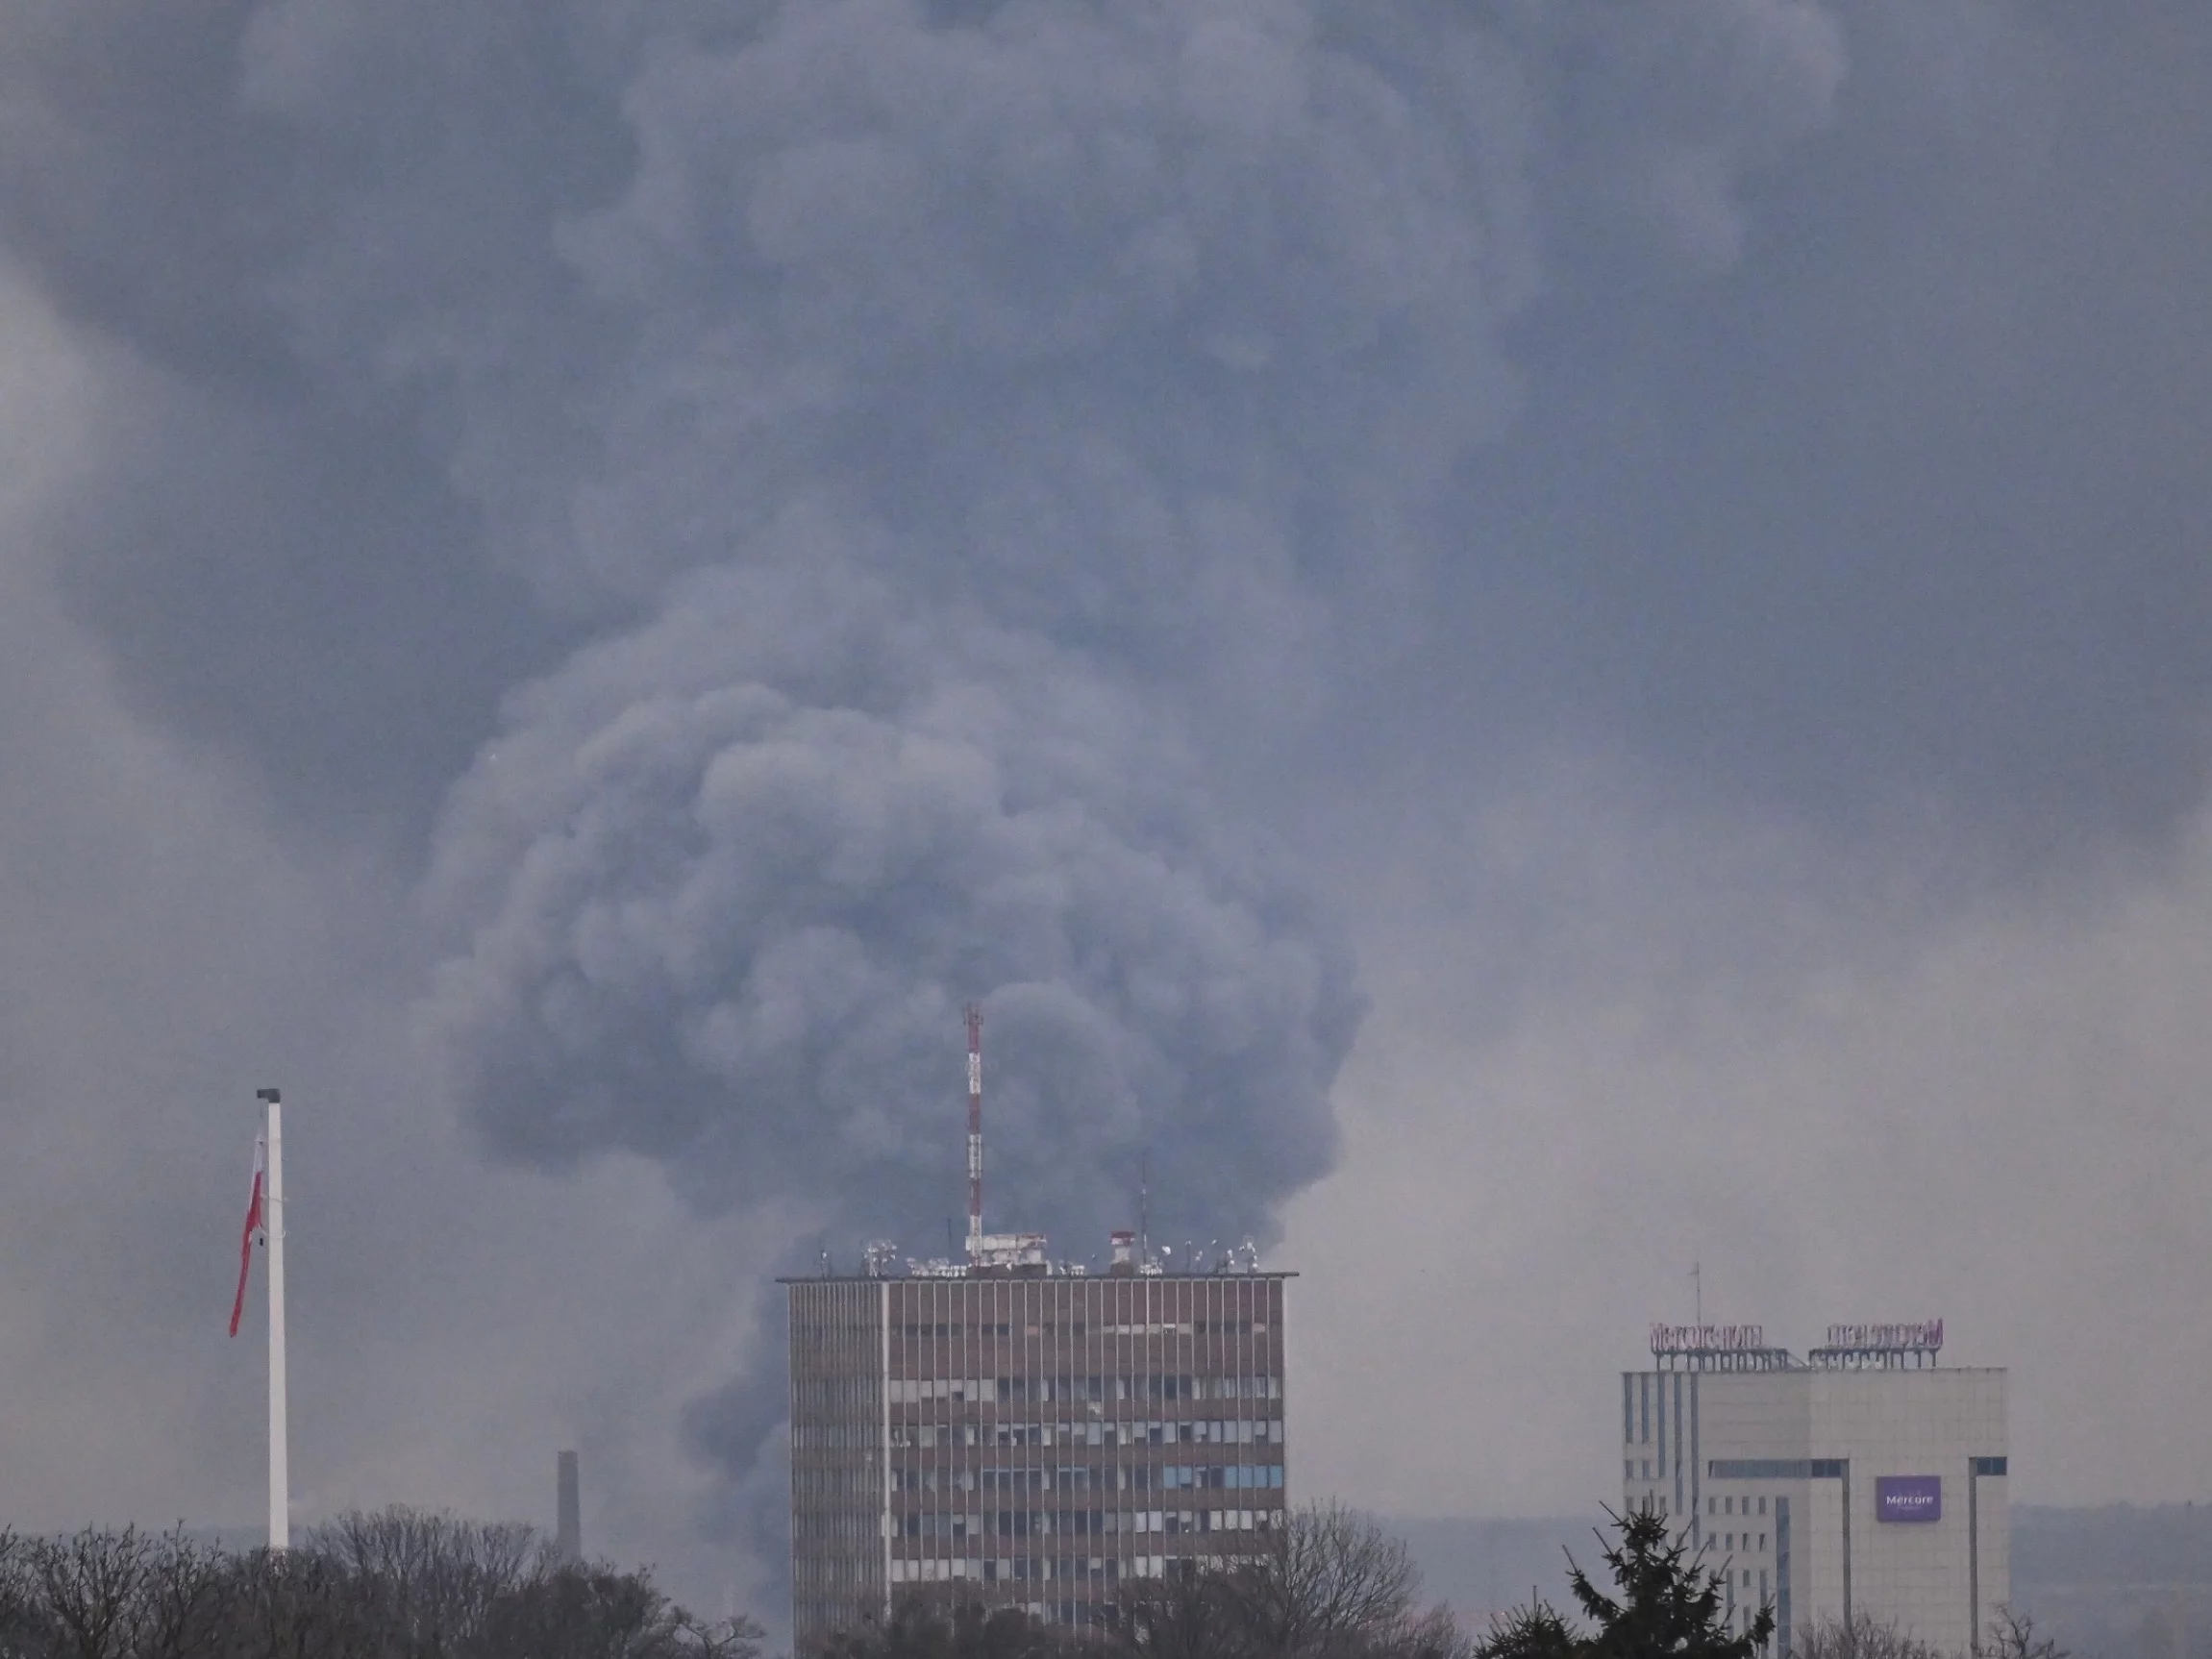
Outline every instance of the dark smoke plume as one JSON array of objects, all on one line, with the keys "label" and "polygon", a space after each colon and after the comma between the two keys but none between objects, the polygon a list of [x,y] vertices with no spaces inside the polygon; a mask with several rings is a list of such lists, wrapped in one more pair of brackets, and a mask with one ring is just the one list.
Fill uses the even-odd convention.
[{"label": "dark smoke plume", "polygon": [[963,1000],[983,1000],[991,1032],[991,1119],[999,1215],[1073,1226],[1072,1254],[1094,1254],[1114,1218],[1125,1218],[1139,1151],[1157,1148],[1163,1205],[1197,1226],[1268,1236],[1274,1202],[1328,1170],[1335,1144],[1326,1092],[1357,1021],[1347,950],[1254,832],[1223,825],[1165,711],[1033,638],[901,605],[893,591],[836,568],[833,550],[811,541],[808,571],[731,570],[683,580],[656,620],[515,697],[510,723],[450,803],[431,890],[435,910],[470,921],[469,949],[439,971],[432,1017],[490,1142],[509,1155],[558,1163],[617,1146],[663,1160],[683,1190],[706,1207],[801,1194],[824,1206],[833,1238],[901,1229],[920,1248],[959,1192]]},{"label": "dark smoke plume", "polygon": [[[451,642],[425,652],[416,609],[336,608],[331,714],[253,739],[280,778],[322,749],[336,719],[450,700],[474,759],[438,809],[422,907],[442,953],[422,1021],[492,1153],[557,1167],[618,1148],[650,1156],[704,1209],[784,1199],[843,1244],[888,1232],[924,1248],[958,1192],[959,1004],[989,1011],[994,1219],[1053,1228],[1077,1257],[1124,1219],[1141,1150],[1168,1228],[1269,1239],[1280,1201],[1329,1170],[1336,1143],[1328,1096],[1360,1013],[1346,944],[1226,776],[1321,710],[1342,664],[1429,640],[1404,612],[1438,549],[1437,492],[1516,408],[1500,332],[1539,291],[1540,189],[1627,228],[1685,270],[1725,268],[1740,247],[1736,174],[1825,118],[1841,54],[1826,13],[1797,0],[1699,0],[1655,22],[1618,6],[1273,0],[821,0],[609,4],[300,0],[201,6],[186,29],[81,3],[6,8],[15,144],[0,175],[11,245],[88,322],[126,345],[147,394],[69,524],[84,603],[113,637],[150,631],[143,577],[219,557],[244,593],[315,586],[321,492],[300,488],[293,448],[339,456],[348,564],[385,564]],[[758,1375],[704,1413],[701,1434],[742,1475],[770,1442],[776,1391]],[[213,444],[249,532],[177,488]],[[1564,136],[1547,126],[1557,65],[1607,111]],[[398,748],[442,792],[457,730]],[[219,730],[243,701],[218,675],[184,702]],[[1672,60],[1699,63],[1696,95],[1654,92]],[[206,674],[188,651],[152,673]]]},{"label": "dark smoke plume", "polygon": [[[439,978],[432,1016],[462,1098],[505,1155],[558,1161],[618,1146],[658,1157],[702,1204],[802,1194],[833,1238],[920,1233],[957,1201],[958,1004],[981,996],[990,1027],[992,1188],[1002,1222],[1053,1226],[1079,1258],[1129,1209],[1137,1153],[1151,1150],[1161,1215],[1205,1236],[1272,1235],[1276,1205],[1330,1166],[1329,1088],[1357,1022],[1347,953],[1261,834],[1225,812],[1207,786],[1207,751],[1298,711],[1364,590],[1404,582],[1425,499],[1511,407],[1495,334],[1535,284],[1512,53],[1442,11],[1290,6],[806,6],[780,9],[733,42],[657,40],[623,95],[638,162],[618,201],[562,222],[557,241],[620,345],[584,391],[589,438],[553,582],[642,605],[643,619],[524,690],[443,815],[432,908],[468,930]],[[732,1465],[758,1476],[773,1389],[742,1383],[700,1425]],[[1664,184],[1720,214],[1732,154],[1707,140]]]}]

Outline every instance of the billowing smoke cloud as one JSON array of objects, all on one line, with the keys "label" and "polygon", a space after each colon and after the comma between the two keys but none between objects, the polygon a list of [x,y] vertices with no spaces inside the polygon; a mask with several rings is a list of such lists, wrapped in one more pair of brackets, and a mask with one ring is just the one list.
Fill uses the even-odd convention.
[{"label": "billowing smoke cloud", "polygon": [[[279,0],[211,8],[144,79],[102,93],[100,143],[75,145],[70,87],[117,37],[162,41],[93,6],[27,16],[6,68],[35,153],[4,181],[12,245],[136,356],[149,412],[109,463],[133,487],[74,504],[81,602],[116,637],[150,629],[142,570],[177,572],[236,529],[225,514],[165,511],[211,442],[236,458],[227,491],[263,502],[228,568],[312,572],[328,497],[346,506],[348,568],[381,559],[441,617],[521,609],[471,563],[477,552],[532,596],[524,621],[425,654],[418,613],[320,607],[343,642],[330,709],[261,739],[274,772],[398,681],[451,691],[462,715],[390,761],[447,785],[457,734],[476,755],[439,806],[421,904],[440,955],[421,1015],[462,1108],[496,1156],[559,1166],[617,1149],[646,1154],[703,1209],[793,1199],[839,1243],[885,1230],[924,1245],[957,1193],[958,1004],[981,998],[991,1017],[995,1212],[1089,1252],[1149,1150],[1165,1226],[1271,1237],[1279,1204],[1330,1166],[1330,1089],[1360,1013],[1346,946],[1241,786],[1246,755],[1284,753],[1329,707],[1346,664],[1452,654],[1414,615],[1455,534],[1440,521],[1466,458],[1512,422],[1521,392],[1502,341],[1542,287],[1542,222],[1603,224],[1670,272],[1724,270],[1742,249],[1739,176],[1826,119],[1843,66],[1837,29],[1802,0],[1699,0],[1653,18],[1631,8],[1240,0],[957,5],[840,0],[623,7]],[[704,1431],[734,1469],[753,1468],[774,1417],[756,1375]],[[350,458],[329,492],[301,489],[292,445]],[[237,699],[217,681],[182,717],[233,727]],[[129,256],[150,242],[169,255],[158,282]],[[190,681],[188,651],[142,672]]]},{"label": "billowing smoke cloud", "polygon": [[[2163,0],[0,0],[0,414],[7,691],[0,727],[12,997],[0,1124],[28,1292],[52,1319],[12,1312],[9,1394],[56,1454],[25,1489],[37,1517],[250,1511],[255,1424],[177,1247],[236,1173],[196,1104],[271,1079],[301,1093],[301,1419],[323,1498],[526,1505],[557,1424],[609,1471],[608,1547],[659,1552],[691,1488],[639,1419],[687,1422],[741,1516],[760,1490],[781,1380],[741,1326],[772,1236],[802,1256],[884,1231],[928,1250],[957,1202],[958,1003],[988,1003],[994,1214],[1087,1254],[1150,1147],[1162,1232],[1267,1232],[1331,1153],[1331,1077],[1353,1166],[1288,1211],[1307,1313],[1358,1360],[1308,1349],[1305,1477],[1364,1500],[1587,1506],[1589,1414],[1575,1395],[1697,1259],[1765,1306],[1952,1307],[1978,1352],[2058,1384],[2022,1406],[2043,1498],[2185,1497],[2191,1316],[2193,971],[2212,673],[2204,410],[2212,408],[2212,219],[2199,212],[2212,10]],[[2150,1317],[2173,1338],[2120,1414],[2103,1353]],[[1374,1342],[1395,1360],[1436,1435],[1372,1416]],[[2119,866],[2125,922],[2070,942],[2066,913]],[[70,1251],[46,1250],[54,1192],[99,1206]],[[442,1100],[395,1036],[409,1010],[453,1087]],[[1355,1013],[1345,935],[1378,1007],[1338,1073]],[[447,1152],[460,1124],[510,1168],[487,1179]],[[1511,1448],[1449,1424],[1528,1423]],[[1540,1359],[1499,1370],[1499,1330]]]},{"label": "billowing smoke cloud", "polygon": [[680,582],[658,619],[515,697],[511,725],[455,793],[431,886],[434,908],[470,924],[468,951],[440,971],[431,1012],[488,1138],[510,1155],[559,1162],[615,1146],[666,1161],[679,1186],[708,1208],[778,1195],[813,1197],[840,1247],[873,1228],[926,1246],[960,1192],[961,1000],[984,999],[990,1023],[999,1221],[1076,1226],[1070,1253],[1096,1254],[1107,1225],[1128,1218],[1139,1152],[1156,1148],[1162,1213],[1236,1236],[1271,1233],[1273,1203],[1328,1170],[1334,1151],[1326,1090],[1357,1024],[1348,953],[1260,837],[1213,814],[1171,718],[1039,643],[974,619],[948,651],[949,617],[903,611],[892,592],[835,569],[834,549],[808,535],[810,572],[723,571]]},{"label": "billowing smoke cloud", "polygon": [[[990,8],[958,21],[908,6],[811,4],[781,10],[734,45],[655,41],[623,96],[639,161],[617,202],[563,220],[556,240],[621,345],[582,396],[588,458],[572,488],[533,477],[539,581],[643,607],[644,620],[523,690],[444,814],[430,905],[466,931],[439,977],[430,1018],[488,1142],[507,1155],[558,1161],[618,1146],[658,1157],[703,1205],[807,1194],[832,1235],[931,1232],[957,1196],[957,1004],[982,996],[993,1029],[994,1183],[1000,1217],[1065,1228],[1078,1257],[1128,1210],[1136,1157],[1149,1150],[1170,1226],[1269,1237],[1276,1205],[1329,1168],[1335,1141],[1326,1097],[1357,1021],[1347,953],[1259,832],[1224,811],[1207,784],[1206,752],[1302,711],[1363,587],[1401,584],[1427,555],[1415,523],[1457,458],[1499,427],[1512,398],[1496,334],[1535,285],[1518,80],[1506,44],[1455,22],[1288,5]],[[1639,206],[1709,240],[1735,158],[1708,134]],[[757,1466],[761,1389],[741,1385],[708,1432],[740,1468]],[[1730,37],[1765,28],[1761,12],[1727,11]],[[1815,12],[1775,13],[1827,46]],[[546,506],[563,501],[566,534],[544,534]],[[491,433],[511,411],[470,403]]]},{"label": "billowing smoke cloud", "polygon": [[[1222,811],[1207,785],[1204,740],[1269,722],[1330,651],[1330,599],[1360,567],[1406,556],[1392,518],[1498,417],[1492,323],[1524,295],[1511,161],[1478,142],[1483,60],[1460,38],[1466,108],[1429,129],[1377,64],[1323,46],[1302,8],[1008,11],[950,30],[907,8],[793,8],[737,49],[651,53],[629,97],[641,165],[619,203],[563,225],[559,242],[604,308],[634,320],[634,340],[595,388],[600,430],[556,583],[644,602],[648,619],[510,699],[505,727],[447,808],[431,904],[470,932],[440,978],[433,1017],[487,1138],[509,1155],[559,1158],[617,1146],[660,1157],[702,1203],[808,1194],[831,1235],[923,1234],[957,1201],[958,1003],[982,996],[993,1030],[993,1190],[1004,1220],[1054,1226],[1079,1258],[1129,1212],[1138,1154],[1150,1152],[1162,1222],[1211,1236],[1273,1235],[1275,1206],[1332,1161],[1327,1092],[1357,1022],[1347,953],[1259,832]],[[772,1419],[738,1407],[708,1432],[744,1468]]]},{"label": "billowing smoke cloud", "polygon": [[[1499,427],[1512,397],[1496,338],[1535,285],[1518,80],[1506,45],[1447,17],[1286,5],[996,7],[956,22],[909,6],[811,4],[781,10],[734,46],[656,43],[624,95],[639,163],[618,202],[564,221],[557,240],[623,343],[587,393],[592,443],[570,509],[548,582],[642,604],[645,619],[523,691],[444,815],[431,905],[468,931],[439,978],[432,1015],[473,1114],[503,1153],[559,1160],[616,1146],[657,1156],[702,1204],[808,1194],[832,1235],[923,1231],[957,1201],[957,1004],[982,995],[992,1019],[997,1214],[1069,1229],[1079,1257],[1129,1208],[1137,1153],[1150,1150],[1170,1226],[1268,1237],[1278,1203],[1329,1168],[1335,1139],[1326,1099],[1357,1017],[1345,953],[1258,831],[1221,810],[1205,754],[1302,711],[1363,588],[1402,586],[1428,555],[1417,521],[1458,458]],[[1700,134],[1637,197],[1703,264],[1727,263],[1727,134]],[[758,1470],[767,1390],[741,1383],[702,1430],[738,1469]],[[1727,8],[1725,44],[1767,27],[1766,9]],[[1773,15],[1829,47],[1817,13],[1787,7]],[[1632,30],[1627,55],[1667,50]]]}]

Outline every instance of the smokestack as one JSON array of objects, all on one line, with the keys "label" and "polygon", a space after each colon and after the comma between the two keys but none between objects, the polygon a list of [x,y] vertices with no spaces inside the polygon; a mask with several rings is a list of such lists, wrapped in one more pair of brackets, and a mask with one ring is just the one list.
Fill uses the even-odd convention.
[{"label": "smokestack", "polygon": [[970,1003],[967,1008],[969,1109],[968,1114],[968,1160],[969,1195],[968,1246],[971,1258],[980,1251],[982,1236],[982,1171],[981,1035],[982,1015],[979,1004]]},{"label": "smokestack", "polygon": [[578,1453],[574,1450],[561,1450],[557,1455],[557,1512],[556,1551],[561,1565],[576,1565],[582,1562],[580,1494]]}]

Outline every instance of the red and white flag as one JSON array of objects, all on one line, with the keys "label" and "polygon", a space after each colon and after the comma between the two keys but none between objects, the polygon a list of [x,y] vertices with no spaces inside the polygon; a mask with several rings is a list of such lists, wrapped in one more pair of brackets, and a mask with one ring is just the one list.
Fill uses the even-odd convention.
[{"label": "red and white flag", "polygon": [[255,1143],[250,1199],[243,1232],[237,1287],[228,1333],[235,1338],[238,1330],[248,1282],[252,1248],[262,1226],[264,1168],[264,1143],[258,1137]]}]

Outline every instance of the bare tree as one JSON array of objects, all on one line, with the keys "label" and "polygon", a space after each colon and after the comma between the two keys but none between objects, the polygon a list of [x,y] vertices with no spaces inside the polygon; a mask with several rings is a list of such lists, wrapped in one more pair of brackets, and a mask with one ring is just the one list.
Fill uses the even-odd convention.
[{"label": "bare tree", "polygon": [[137,1619],[138,1642],[134,1651],[136,1659],[218,1659],[225,1645],[229,1615],[236,1588],[236,1575],[230,1556],[189,1538],[180,1524],[155,1542],[140,1587],[142,1605]]},{"label": "bare tree", "polygon": [[39,1596],[34,1576],[31,1543],[10,1529],[0,1529],[0,1650],[12,1658],[40,1654],[47,1649],[41,1639],[45,1632]]},{"label": "bare tree", "polygon": [[119,1532],[88,1527],[67,1538],[33,1540],[26,1548],[25,1574],[31,1622],[29,1649],[66,1659],[131,1659],[143,1650],[148,1584],[154,1573],[155,1542],[129,1526]]},{"label": "bare tree", "polygon": [[1989,1625],[1983,1650],[1986,1659],[2071,1659],[2069,1652],[2052,1638],[2039,1633],[2032,1617],[2006,1606],[2001,1606]]},{"label": "bare tree", "polygon": [[755,1621],[740,1615],[718,1621],[704,1620],[678,1605],[671,1607],[667,1622],[664,1650],[669,1659],[758,1659],[765,1632]]},{"label": "bare tree", "polygon": [[1356,1639],[1394,1633],[1411,1618],[1420,1575],[1403,1540],[1385,1531],[1370,1518],[1334,1501],[1305,1506],[1293,1513],[1287,1524],[1272,1535],[1273,1558],[1257,1581],[1268,1593],[1269,1632],[1281,1651],[1325,1652],[1343,1650]]},{"label": "bare tree", "polygon": [[1203,1571],[1173,1571],[1165,1579],[1127,1582],[1103,1616],[1111,1646],[1124,1654],[1141,1655],[1143,1659],[1254,1659],[1269,1650],[1264,1609],[1269,1599],[1260,1566],[1245,1565]]},{"label": "bare tree", "polygon": [[1913,1636],[1893,1622],[1860,1614],[1848,1622],[1833,1614],[1801,1626],[1793,1647],[1793,1659],[1953,1659],[1925,1641]]},{"label": "bare tree", "polygon": [[398,1509],[340,1518],[289,1550],[232,1554],[196,1543],[180,1528],[162,1536],[90,1528],[68,1538],[27,1540],[0,1530],[0,1659],[759,1659],[761,1629],[748,1620],[705,1621],[668,1599],[644,1572],[558,1566],[527,1526],[484,1524]]},{"label": "bare tree", "polygon": [[918,1593],[896,1597],[888,1619],[836,1634],[825,1645],[818,1659],[1077,1659],[1083,1646],[1073,1633],[1054,1627],[1015,1607],[989,1605],[978,1598],[973,1585],[949,1583],[915,1587]]},{"label": "bare tree", "polygon": [[382,1650],[393,1659],[455,1659],[477,1637],[495,1603],[534,1579],[541,1572],[542,1545],[532,1528],[514,1523],[484,1523],[397,1506],[374,1513],[352,1512],[311,1531],[306,1548],[356,1580],[367,1594]]},{"label": "bare tree", "polygon": [[584,1566],[561,1566],[516,1587],[494,1602],[472,1648],[483,1655],[526,1654],[533,1659],[647,1659],[663,1612],[664,1600],[642,1574],[620,1574]]},{"label": "bare tree", "polygon": [[385,1651],[373,1586],[334,1558],[309,1548],[280,1552],[264,1550],[233,1559],[221,1653],[224,1659],[384,1659]]},{"label": "bare tree", "polygon": [[1444,1608],[1422,1612],[1415,1603],[1420,1576],[1404,1543],[1358,1511],[1331,1502],[1302,1507],[1276,1532],[1255,1535],[1255,1553],[1240,1561],[1126,1586],[1106,1620],[1114,1644],[1155,1659],[1213,1659],[1240,1655],[1265,1659],[1456,1659],[1473,1647]]},{"label": "bare tree", "polygon": [[506,1591],[492,1605],[471,1649],[472,1659],[757,1659],[763,1631],[749,1620],[704,1621],[666,1597],[644,1571],[623,1573],[602,1566],[558,1565]]}]

